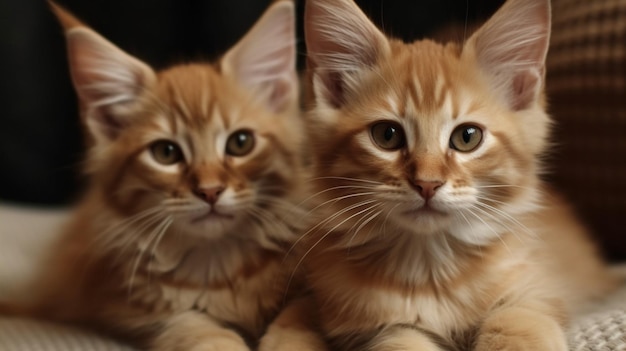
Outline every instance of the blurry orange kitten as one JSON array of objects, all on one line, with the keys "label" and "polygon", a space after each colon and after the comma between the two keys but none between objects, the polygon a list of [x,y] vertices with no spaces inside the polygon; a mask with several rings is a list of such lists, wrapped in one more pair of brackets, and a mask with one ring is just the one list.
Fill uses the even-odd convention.
[{"label": "blurry orange kitten", "polygon": [[[85,324],[126,339],[138,346],[158,350],[248,350],[257,343],[284,303],[286,282],[293,270],[283,262],[284,250],[290,246],[302,221],[295,207],[303,174],[301,160],[303,144],[298,108],[298,84],[295,69],[294,11],[292,2],[281,1],[274,4],[243,39],[215,64],[201,63],[178,65],[159,72],[125,53],[60,8],[52,6],[65,28],[72,78],[80,99],[83,121],[92,140],[87,161],[91,184],[32,294],[24,303],[25,314]],[[296,334],[297,325],[290,324],[294,314],[301,315],[311,306],[295,300],[280,314],[261,344],[260,350],[302,350],[322,344],[309,333]]]},{"label": "blurry orange kitten", "polygon": [[440,45],[428,40],[406,43],[385,37],[351,0],[307,0],[305,26],[314,101],[310,117],[315,127],[311,129],[314,156],[315,214],[322,220],[306,233],[306,249],[303,253],[308,279],[320,309],[321,326],[337,350],[527,350],[567,350],[563,329],[572,311],[587,299],[608,292],[613,283],[582,226],[572,215],[566,204],[540,180],[541,156],[547,151],[550,120],[546,113],[543,93],[546,55],[550,36],[550,4],[548,0],[510,0],[463,45]]}]

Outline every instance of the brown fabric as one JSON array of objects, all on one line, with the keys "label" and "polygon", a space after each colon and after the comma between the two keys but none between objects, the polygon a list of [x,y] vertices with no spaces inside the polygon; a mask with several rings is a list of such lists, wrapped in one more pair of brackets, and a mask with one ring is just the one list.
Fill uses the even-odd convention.
[{"label": "brown fabric", "polygon": [[547,66],[547,90],[551,112],[557,122],[554,135],[556,153],[549,158],[550,172],[552,179],[574,203],[585,221],[591,226],[608,255],[613,259],[626,259],[626,161],[626,0],[553,0],[553,28],[551,45]]}]

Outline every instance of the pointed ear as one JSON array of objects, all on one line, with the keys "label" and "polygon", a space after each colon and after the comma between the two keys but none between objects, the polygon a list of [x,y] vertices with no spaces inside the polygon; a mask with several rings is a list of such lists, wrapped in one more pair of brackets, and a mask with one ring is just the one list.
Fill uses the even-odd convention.
[{"label": "pointed ear", "polygon": [[311,71],[316,99],[336,108],[343,105],[351,83],[356,84],[353,80],[359,73],[370,68],[384,55],[390,52],[389,43],[387,39],[352,0],[307,0],[305,6],[305,36],[308,54],[308,66]]},{"label": "pointed ear", "polygon": [[305,37],[310,61],[315,68],[332,69],[338,71],[357,69],[373,65],[379,57],[379,53],[388,49],[388,41],[384,35],[352,0],[308,0],[305,6]]},{"label": "pointed ear", "polygon": [[97,142],[113,141],[122,129],[130,123],[133,116],[127,112],[138,102],[139,98],[147,88],[155,83],[156,76],[152,69],[145,64],[122,51],[94,31],[87,27],[69,13],[57,5],[51,3],[51,7],[59,19],[65,30],[71,76],[82,106],[85,122],[90,132]]},{"label": "pointed ear", "polygon": [[545,61],[549,45],[551,21],[550,6],[550,0],[509,0],[496,12],[494,16],[473,35],[465,46],[463,55],[472,55],[482,70],[486,73],[494,91],[504,92],[506,101],[513,110],[519,110],[526,109],[539,100],[542,91],[545,71]]},{"label": "pointed ear", "polygon": [[271,6],[244,37],[232,49],[227,52],[220,62],[222,71],[227,76],[232,77],[275,112],[282,112],[288,108],[294,108],[298,107],[299,88],[296,70],[295,21],[294,6],[291,1],[278,1]]}]

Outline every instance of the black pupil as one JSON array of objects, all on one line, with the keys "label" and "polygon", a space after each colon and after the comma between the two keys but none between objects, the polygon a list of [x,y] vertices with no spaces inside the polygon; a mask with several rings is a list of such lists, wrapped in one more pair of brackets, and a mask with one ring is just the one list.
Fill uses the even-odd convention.
[{"label": "black pupil", "polygon": [[170,144],[165,144],[163,148],[163,155],[167,158],[171,158],[175,157],[176,150],[174,145]]},{"label": "black pupil", "polygon": [[248,134],[244,133],[240,133],[236,135],[236,139],[237,147],[242,148],[245,146],[249,139],[249,138]]},{"label": "black pupil", "polygon": [[383,137],[384,135],[385,140],[388,141],[392,140],[392,139],[396,133],[396,129],[392,126],[388,126],[385,131]]},{"label": "black pupil", "polygon": [[470,127],[466,129],[465,129],[462,135],[463,140],[465,143],[469,143],[471,141],[472,137],[476,132],[475,128]]}]

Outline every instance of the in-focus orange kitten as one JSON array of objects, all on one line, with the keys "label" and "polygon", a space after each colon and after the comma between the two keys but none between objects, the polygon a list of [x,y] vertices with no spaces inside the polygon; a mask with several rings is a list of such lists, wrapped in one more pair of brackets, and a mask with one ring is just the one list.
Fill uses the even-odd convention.
[{"label": "in-focus orange kitten", "polygon": [[305,31],[314,104],[311,109],[311,142],[314,155],[314,211],[321,221],[306,233],[303,254],[309,283],[319,306],[322,328],[337,350],[534,350],[567,350],[563,329],[574,310],[585,300],[606,293],[613,284],[584,229],[572,215],[567,205],[540,180],[541,156],[547,151],[550,119],[545,111],[544,78],[550,31],[550,0],[510,0],[464,44],[441,45],[428,40],[406,43],[385,37],[351,0],[307,0]]},{"label": "in-focus orange kitten", "polygon": [[52,7],[65,28],[72,78],[81,102],[82,119],[92,141],[86,162],[90,180],[88,190],[35,287],[23,301],[22,312],[36,316],[88,325],[151,350],[248,350],[256,345],[272,320],[276,320],[260,346],[260,350],[303,350],[321,344],[312,334],[292,332],[299,326],[290,324],[291,315],[305,313],[310,306],[296,299],[276,318],[287,296],[285,289],[293,269],[283,261],[284,252],[297,235],[302,219],[296,207],[303,171],[301,158],[304,144],[298,107],[298,84],[295,70],[294,7],[288,0],[274,3],[245,37],[215,64],[199,63],[177,65],[159,72],[119,49],[59,7]]}]

